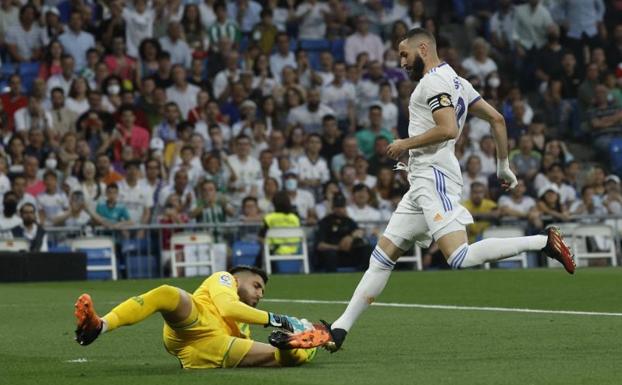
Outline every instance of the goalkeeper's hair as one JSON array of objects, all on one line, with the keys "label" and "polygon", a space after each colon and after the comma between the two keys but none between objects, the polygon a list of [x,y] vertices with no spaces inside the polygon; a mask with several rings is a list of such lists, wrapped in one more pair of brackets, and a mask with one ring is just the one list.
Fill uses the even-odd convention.
[{"label": "goalkeeper's hair", "polygon": [[259,276],[263,279],[265,285],[266,284],[268,283],[268,276],[266,272],[262,269],[255,266],[245,265],[238,265],[231,268],[228,272],[233,275],[234,275],[239,272],[249,272],[255,274]]}]

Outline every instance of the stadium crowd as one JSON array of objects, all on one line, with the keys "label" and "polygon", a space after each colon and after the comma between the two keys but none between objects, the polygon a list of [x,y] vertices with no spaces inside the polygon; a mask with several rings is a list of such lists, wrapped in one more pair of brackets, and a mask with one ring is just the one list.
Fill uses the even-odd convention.
[{"label": "stadium crowd", "polygon": [[[503,193],[496,178],[495,146],[487,122],[471,117],[455,146],[464,172],[464,204],[477,220],[468,230],[473,240],[494,220],[513,218],[528,222],[529,232],[538,232],[549,222],[567,221],[574,214],[622,214],[622,9],[619,1],[587,0],[444,0],[290,1],[138,0],[0,0],[0,48],[2,67],[0,166],[0,234],[37,239],[40,248],[48,247],[42,227],[95,225],[120,229],[129,224],[262,222],[265,215],[274,211],[274,197],[286,190],[293,210],[303,223],[317,227],[318,252],[366,249],[352,246],[371,241],[381,222],[386,221],[408,187],[404,173],[391,171],[395,163],[384,152],[393,139],[408,136],[408,100],[415,85],[399,67],[397,45],[411,27],[424,27],[437,36],[439,55],[505,116],[512,150],[509,158],[521,185],[511,193]],[[365,222],[374,222],[365,236],[357,228]],[[346,246],[338,241],[349,234],[353,240]],[[326,269],[326,264],[317,258],[315,269]],[[146,231],[138,231],[133,237],[146,237]]]}]

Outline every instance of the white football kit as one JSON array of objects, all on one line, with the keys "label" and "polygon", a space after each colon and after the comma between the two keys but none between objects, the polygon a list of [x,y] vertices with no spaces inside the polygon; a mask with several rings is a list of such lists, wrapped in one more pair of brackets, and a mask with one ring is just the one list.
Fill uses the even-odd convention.
[{"label": "white football kit", "polygon": [[[455,139],[409,151],[408,174],[410,189],[403,197],[391,218],[384,234],[389,239],[402,250],[409,250],[415,241],[420,247],[429,247],[430,243],[453,231],[464,230],[466,224],[474,223],[472,216],[460,203],[463,182],[459,162],[454,153]],[[446,63],[442,63],[424,75],[411,95],[409,103],[409,124],[408,131],[410,137],[420,135],[436,126],[432,113],[440,108],[454,108],[458,126],[458,138],[461,133],[465,123],[468,107],[481,97],[468,81],[458,76],[454,70]]]}]

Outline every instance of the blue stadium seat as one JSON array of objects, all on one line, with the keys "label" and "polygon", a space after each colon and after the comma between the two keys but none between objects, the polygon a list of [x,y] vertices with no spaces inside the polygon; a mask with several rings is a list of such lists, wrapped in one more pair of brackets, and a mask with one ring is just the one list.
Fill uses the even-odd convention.
[{"label": "blue stadium seat", "polygon": [[[78,251],[86,253],[87,257],[87,266],[105,266],[110,264],[110,250],[99,248],[94,249],[79,249]],[[112,279],[112,271],[87,271],[87,280],[105,280]]]},{"label": "blue stadium seat", "polygon": [[249,44],[249,40],[250,40],[248,36],[242,36],[240,40],[239,48],[240,52],[246,52],[248,48]]},{"label": "blue stadium seat", "polygon": [[254,241],[234,241],[232,248],[233,252],[232,263],[234,266],[239,265],[247,265],[256,266],[258,258],[261,252],[261,243]]},{"label": "blue stadium seat", "polygon": [[32,89],[32,85],[34,81],[38,76],[40,64],[37,61],[32,63],[23,63],[19,65],[19,73],[21,78],[22,84],[28,94]]},{"label": "blue stadium seat", "polygon": [[274,267],[273,272],[279,273],[292,274],[300,274],[303,270],[302,261],[296,260],[290,261],[278,261],[274,262]]},{"label": "blue stadium seat", "polygon": [[127,278],[153,278],[157,276],[157,264],[156,260],[154,256],[127,256],[126,259],[126,268]]},{"label": "blue stadium seat", "polygon": [[13,74],[17,73],[18,71],[18,66],[12,63],[8,63],[4,62],[0,67],[0,71],[2,78],[7,78]]},{"label": "blue stadium seat", "polygon": [[71,247],[66,245],[49,245],[48,247],[48,251],[51,252],[61,253],[64,252],[71,252]]},{"label": "blue stadium seat", "polygon": [[316,40],[306,39],[301,39],[299,43],[299,47],[304,50],[309,51],[327,51],[331,49],[331,44],[329,40],[321,39]]},{"label": "blue stadium seat", "polygon": [[320,52],[313,52],[313,51],[307,53],[309,59],[309,63],[312,68],[316,71],[320,70]]},{"label": "blue stadium seat", "polygon": [[331,51],[331,52],[335,61],[344,61],[345,59],[345,55],[344,48],[345,40],[342,39],[332,40]]},{"label": "blue stadium seat", "polygon": [[613,172],[618,175],[622,175],[622,138],[616,138],[611,141],[609,154],[610,158],[610,165]]}]

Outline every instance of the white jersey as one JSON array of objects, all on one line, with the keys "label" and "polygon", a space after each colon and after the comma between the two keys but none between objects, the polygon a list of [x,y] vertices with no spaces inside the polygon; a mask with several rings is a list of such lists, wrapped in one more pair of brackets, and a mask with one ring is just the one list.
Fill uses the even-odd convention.
[{"label": "white jersey", "polygon": [[[468,81],[458,76],[448,64],[443,62],[438,66],[430,70],[424,75],[411,95],[409,103],[409,137],[420,135],[436,126],[432,113],[438,109],[451,107],[455,109],[458,127],[458,137],[461,133],[466,120],[468,106],[480,99],[480,95]],[[458,159],[456,158],[454,150],[456,138],[437,144],[415,149],[409,151],[409,171],[411,175],[416,175],[433,167],[439,170],[450,179],[462,186],[462,176]]]}]

